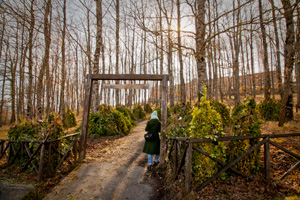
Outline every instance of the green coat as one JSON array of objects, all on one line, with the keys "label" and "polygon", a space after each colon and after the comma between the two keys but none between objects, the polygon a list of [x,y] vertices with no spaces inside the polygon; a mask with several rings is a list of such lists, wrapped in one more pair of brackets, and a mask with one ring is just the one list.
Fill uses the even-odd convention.
[{"label": "green coat", "polygon": [[148,131],[154,134],[154,140],[152,141],[145,141],[144,148],[143,147],[143,152],[149,154],[154,155],[159,155],[160,153],[160,144],[159,133],[161,129],[161,124],[158,119],[152,119],[148,121],[146,126],[145,131],[148,132]]}]

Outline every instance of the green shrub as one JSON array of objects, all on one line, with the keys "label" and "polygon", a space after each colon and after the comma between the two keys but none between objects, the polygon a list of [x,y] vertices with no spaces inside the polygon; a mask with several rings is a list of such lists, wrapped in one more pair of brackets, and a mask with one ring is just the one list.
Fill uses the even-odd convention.
[{"label": "green shrub", "polygon": [[117,110],[114,110],[114,114],[113,115],[115,124],[117,125],[118,131],[119,133],[127,135],[129,132],[131,128],[131,124],[127,117],[125,117],[122,113]]},{"label": "green shrub", "polygon": [[65,128],[69,128],[74,127],[77,125],[75,113],[71,112],[73,111],[71,110],[70,109],[66,107],[65,112],[65,114],[63,116],[63,125]]},{"label": "green shrub", "polygon": [[[256,110],[256,102],[252,99],[246,99],[243,104],[236,106],[233,110],[232,117],[233,123],[232,132],[234,136],[240,136],[247,135],[258,136],[262,134],[260,128],[261,122],[259,118],[258,114]],[[232,161],[240,156],[248,149],[252,146],[258,143],[259,139],[252,139],[248,140],[238,140],[229,142],[226,154],[227,158],[227,162]],[[248,174],[252,172],[257,172],[261,168],[260,161],[260,150],[258,149],[253,152],[248,156],[243,159],[236,164],[235,167]]]},{"label": "green shrub", "polygon": [[14,140],[24,140],[31,139],[42,140],[46,138],[48,135],[48,139],[56,139],[61,137],[64,135],[63,128],[62,124],[59,118],[50,123],[46,122],[32,122],[34,121],[20,123],[9,129],[8,134],[9,139]]},{"label": "green shrub", "polygon": [[105,136],[108,135],[125,135],[129,133],[132,128],[134,124],[134,122],[130,117],[130,111],[124,106],[118,106],[117,109],[113,109],[113,107],[104,104],[99,106],[99,112],[90,114],[89,123],[88,133],[91,134],[97,134]]},{"label": "green shrub", "polygon": [[170,109],[170,115],[168,118],[167,122],[168,126],[167,127],[166,133],[168,136],[187,137],[189,136],[189,129],[188,131],[189,123],[190,123],[192,119],[192,114],[191,116],[192,110],[192,109],[189,104],[187,106],[182,104],[175,104],[175,106]]},{"label": "green shrub", "polygon": [[147,103],[145,107],[145,112],[148,113],[152,113],[152,109],[149,103]]},{"label": "green shrub", "polygon": [[221,116],[222,122],[224,127],[226,126],[230,126],[231,122],[230,111],[229,109],[224,103],[213,100],[211,100],[210,103],[213,109],[217,111]]},{"label": "green shrub", "polygon": [[[205,88],[203,95],[200,102],[200,108],[194,107],[192,114],[192,120],[190,124],[190,138],[206,138],[213,139],[224,136],[222,123],[221,116],[217,111],[213,109],[209,102],[206,98],[206,93],[207,89]],[[193,151],[192,168],[193,181],[200,183],[204,181],[210,177],[218,171],[218,164],[214,161],[203,155]],[[213,157],[217,158],[225,162],[225,146],[223,142],[211,142],[209,143],[198,143],[194,145],[199,148],[209,153]],[[221,176],[223,177],[226,175],[225,173]]]},{"label": "green shrub", "polygon": [[141,119],[145,118],[146,114],[142,107],[140,106],[142,105],[136,104],[135,103],[133,110],[133,114],[136,120],[137,119]]},{"label": "green shrub", "polygon": [[280,109],[281,105],[280,101],[275,100],[271,99],[269,100],[271,101],[264,101],[261,103],[257,105],[257,109],[260,114],[261,118],[268,121],[278,121],[279,119],[280,113]]},{"label": "green shrub", "polygon": [[132,126],[135,126],[136,124],[134,121],[134,116],[132,112],[127,107],[123,105],[119,105],[116,107],[116,111],[117,110],[123,114],[130,122]]},{"label": "green shrub", "polygon": [[[20,123],[10,128],[8,132],[8,136],[10,140],[18,140],[16,141],[25,140],[46,140],[44,139],[54,140],[60,138],[64,135],[62,122],[61,122],[60,118],[56,118],[51,122],[32,122],[34,121]],[[61,157],[61,153],[51,152],[51,165],[47,168],[47,173],[43,173],[43,175],[50,175],[54,173],[55,167],[58,163]],[[23,154],[17,156],[18,162],[18,166],[23,166],[27,161],[29,157],[24,151]],[[65,148],[63,143],[53,142],[51,146],[59,151]],[[31,152],[35,152],[40,144],[40,143],[31,142],[28,147]],[[38,153],[31,162],[38,164],[40,159],[40,154]],[[45,149],[46,152],[44,156],[45,161],[47,164],[48,156],[48,148]],[[17,150],[19,148],[19,144],[15,142],[14,146]],[[27,171],[33,170],[33,166],[31,164]]]}]

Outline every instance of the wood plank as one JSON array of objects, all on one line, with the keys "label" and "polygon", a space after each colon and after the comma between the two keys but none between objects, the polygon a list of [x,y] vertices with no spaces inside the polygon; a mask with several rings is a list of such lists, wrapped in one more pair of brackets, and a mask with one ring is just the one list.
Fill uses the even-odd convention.
[{"label": "wood plank", "polygon": [[45,143],[42,143],[42,145],[40,153],[39,169],[38,174],[38,181],[41,182],[42,180],[43,175],[44,163],[44,159],[45,147]]},{"label": "wood plank", "polygon": [[22,141],[21,143],[20,141],[20,145],[18,149],[15,153],[14,158],[13,156],[12,160],[9,161],[8,165],[10,165],[14,162],[18,155],[21,151],[21,149],[23,145]]},{"label": "wood plank", "polygon": [[[25,150],[27,153],[30,159],[31,155],[30,151],[27,145],[25,144],[24,143]],[[32,160],[31,163],[33,166],[37,174],[38,174],[38,170],[36,166]]]},{"label": "wood plank", "polygon": [[167,118],[167,101],[168,103],[167,94],[167,89],[168,79],[168,75],[163,75],[162,87],[161,96],[162,96],[161,101],[161,133],[160,152],[160,166],[165,167],[166,149],[166,136]]},{"label": "wood plank", "polygon": [[174,172],[177,172],[178,160],[178,154],[177,149],[178,151],[177,146],[177,140],[173,140],[175,141],[174,156]]},{"label": "wood plank", "polygon": [[0,158],[1,160],[3,156],[6,155],[6,152],[10,145],[10,143],[9,141],[5,148],[1,154]]},{"label": "wood plank", "polygon": [[252,152],[257,149],[262,145],[269,139],[267,138],[265,138],[265,139],[253,146],[249,149],[242,155],[231,162],[225,167],[220,170],[206,181],[198,187],[199,190],[203,189],[203,188],[214,180],[218,177],[224,172],[234,165],[246,156],[250,154]]},{"label": "wood plank", "polygon": [[161,81],[166,77],[168,81],[169,77],[169,75],[163,75],[145,74],[90,74],[92,75],[87,75],[93,80],[154,80]]},{"label": "wood plank", "polygon": [[188,146],[186,156],[185,162],[186,162],[185,179],[185,192],[188,194],[191,190],[192,175],[191,175],[192,159],[192,143],[187,143]]},{"label": "wood plank", "polygon": [[284,174],[283,175],[280,179],[281,181],[283,179],[293,171],[300,167],[300,161],[299,161],[293,166]]},{"label": "wood plank", "polygon": [[149,89],[150,85],[148,84],[101,84],[103,85],[103,89],[107,88],[112,89]]},{"label": "wood plank", "polygon": [[68,154],[76,141],[76,140],[78,136],[75,136],[72,142],[62,158],[61,159],[56,167],[56,171],[55,169],[56,172],[60,166],[60,164],[61,166],[64,160],[65,160],[68,155]]},{"label": "wood plank", "polygon": [[29,162],[30,164],[36,154],[38,153],[40,149],[43,144],[44,143],[40,143],[36,150],[25,164],[21,171],[22,171],[26,170],[27,166],[28,168]]},{"label": "wood plank", "polygon": [[267,181],[270,181],[271,180],[270,167],[270,144],[268,136],[266,139],[268,139],[264,145],[264,157],[265,173],[265,177]]},{"label": "wood plank", "polygon": [[289,154],[300,160],[300,155],[297,154],[289,150],[284,147],[273,141],[270,141],[270,145],[271,144],[276,147]]},{"label": "wood plank", "polygon": [[85,95],[83,112],[82,119],[81,135],[80,139],[79,150],[79,160],[82,161],[85,157],[86,149],[87,143],[86,145],[87,140],[88,126],[89,117],[91,100],[92,90],[92,80],[89,75],[87,75],[87,79],[85,87]]},{"label": "wood plank", "polygon": [[177,179],[181,169],[183,166],[185,162],[186,152],[187,152],[188,144],[186,143],[183,155],[182,155],[179,167],[177,169],[175,176],[175,181]]},{"label": "wood plank", "polygon": [[[225,167],[226,165],[226,163],[221,160],[220,159],[211,157],[210,154],[197,147],[193,146],[193,150],[194,149],[200,153],[201,153],[213,160],[218,163]],[[249,178],[245,173],[241,172],[235,168],[233,167],[228,168],[235,173],[243,177],[248,178]]]}]

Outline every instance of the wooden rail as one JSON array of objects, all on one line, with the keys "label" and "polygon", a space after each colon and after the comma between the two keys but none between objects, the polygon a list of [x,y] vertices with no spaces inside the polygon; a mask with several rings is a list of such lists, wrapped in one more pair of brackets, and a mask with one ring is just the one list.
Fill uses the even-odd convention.
[{"label": "wooden rail", "polygon": [[[80,133],[76,133],[74,134],[64,136],[59,139],[51,140],[24,140],[18,141],[5,139],[7,140],[0,139],[0,159],[6,159],[6,162],[0,167],[3,168],[7,167],[18,161],[19,163],[21,158],[25,164],[21,167],[21,171],[25,171],[30,164],[38,175],[38,181],[40,181],[46,176],[50,176],[56,173],[65,161],[71,165],[75,164],[78,159],[78,141]],[[38,162],[35,158],[38,154],[40,155]],[[63,144],[68,148],[62,148]]]},{"label": "wooden rail", "polygon": [[[177,179],[179,174],[182,170],[185,163],[185,191],[188,193],[191,189],[192,177],[191,173],[192,161],[192,154],[194,150],[208,157],[218,163],[222,168],[218,170],[215,174],[200,185],[197,189],[201,190],[202,189],[226,171],[229,170],[241,176],[249,178],[246,174],[233,167],[237,163],[242,159],[264,145],[264,155],[265,177],[267,181],[271,181],[270,164],[270,144],[291,155],[299,160],[299,161],[280,177],[280,179],[283,179],[293,171],[300,167],[300,155],[297,154],[285,148],[279,144],[270,140],[274,138],[287,137],[293,137],[300,136],[300,133],[291,133],[287,134],[266,134],[259,136],[239,136],[221,137],[214,139],[203,138],[195,139],[179,137],[169,137],[171,144],[169,149],[168,160],[169,162],[173,161],[170,166],[173,167],[174,175],[174,179]],[[210,156],[210,154],[193,145],[196,143],[205,143],[219,141],[226,141],[243,140],[247,139],[263,139],[251,147],[239,157],[232,161],[226,163],[214,157]],[[183,149],[183,153],[181,155],[181,149]],[[173,152],[174,158],[171,158]]]}]

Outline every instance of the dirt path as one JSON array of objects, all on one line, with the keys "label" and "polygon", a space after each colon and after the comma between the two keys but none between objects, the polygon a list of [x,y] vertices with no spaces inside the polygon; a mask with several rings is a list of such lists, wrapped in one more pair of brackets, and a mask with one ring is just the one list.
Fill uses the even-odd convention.
[{"label": "dirt path", "polygon": [[113,141],[113,145],[109,145],[109,147],[101,150],[100,154],[96,151],[88,154],[86,161],[79,166],[60,182],[45,198],[46,199],[56,200],[61,199],[101,199],[105,200],[110,199],[114,200],[125,199],[141,199],[145,200],[153,198],[155,182],[150,180],[145,180],[146,168],[146,154],[142,153],[142,150],[144,142],[143,134],[145,133],[144,129],[147,121],[145,121],[138,123],[133,132],[127,136]]}]

